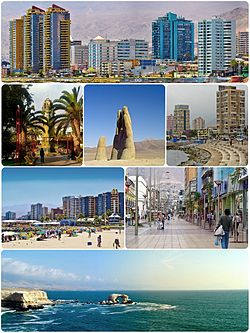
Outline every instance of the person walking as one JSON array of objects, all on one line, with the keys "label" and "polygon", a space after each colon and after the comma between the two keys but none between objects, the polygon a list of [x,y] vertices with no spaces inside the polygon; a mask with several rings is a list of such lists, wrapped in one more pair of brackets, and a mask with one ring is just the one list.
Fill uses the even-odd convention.
[{"label": "person walking", "polygon": [[100,234],[97,238],[97,247],[101,247],[101,243],[102,241],[101,236]]},{"label": "person walking", "polygon": [[221,240],[221,245],[222,249],[228,249],[229,243],[229,238],[230,232],[232,225],[232,219],[230,215],[230,209],[225,209],[224,214],[225,215],[222,215],[215,230],[217,230],[221,225],[222,227],[224,232],[224,236],[223,234]]},{"label": "person walking", "polygon": [[117,238],[114,240],[113,247],[115,247],[115,249],[121,248],[120,247],[120,242],[118,238]]},{"label": "person walking", "polygon": [[240,223],[242,223],[241,217],[238,212],[237,212],[233,218],[234,234],[234,241],[237,242],[238,242],[239,235],[239,231],[238,231]]},{"label": "person walking", "polygon": [[43,147],[42,149],[41,147],[40,152],[41,163],[44,163],[44,155],[45,155]]},{"label": "person walking", "polygon": [[62,234],[61,230],[58,230],[58,240],[61,240],[61,236]]},{"label": "person walking", "polygon": [[165,215],[163,213],[162,218],[162,230],[164,230],[165,219]]}]

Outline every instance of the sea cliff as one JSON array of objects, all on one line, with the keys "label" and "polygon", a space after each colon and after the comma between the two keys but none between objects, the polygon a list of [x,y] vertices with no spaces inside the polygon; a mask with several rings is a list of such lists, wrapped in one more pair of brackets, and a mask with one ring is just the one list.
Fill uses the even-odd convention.
[{"label": "sea cliff", "polygon": [[21,311],[25,311],[31,309],[41,309],[46,305],[53,305],[54,303],[50,300],[49,300],[46,292],[40,290],[24,289],[16,289],[12,288],[14,289],[2,289],[1,294],[1,301],[2,307],[5,307]]}]

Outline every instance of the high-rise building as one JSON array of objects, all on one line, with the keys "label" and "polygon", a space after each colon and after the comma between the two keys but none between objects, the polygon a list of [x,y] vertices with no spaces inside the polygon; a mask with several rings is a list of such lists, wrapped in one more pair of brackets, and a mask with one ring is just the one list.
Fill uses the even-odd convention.
[{"label": "high-rise building", "polygon": [[179,17],[175,14],[170,12],[162,17],[158,17],[158,19],[152,22],[152,47],[153,59],[165,59],[163,60],[172,59],[178,61],[192,61],[194,58],[194,24],[193,22],[182,17]]},{"label": "high-rise building", "polygon": [[43,215],[43,208],[41,203],[36,203],[38,204],[32,204],[31,207],[31,220],[39,220],[37,221],[41,220],[41,219]]},{"label": "high-rise building", "polygon": [[242,133],[244,130],[246,124],[245,119],[245,90],[238,89],[234,86],[219,86],[219,90],[217,92],[216,108],[217,112],[217,130],[219,134],[223,134]]},{"label": "high-rise building", "polygon": [[245,32],[238,32],[236,38],[236,54],[239,56],[247,56],[249,53],[249,32],[247,31],[243,31]]},{"label": "high-rise building", "polygon": [[26,14],[24,17],[24,71],[39,72],[43,67],[43,28],[44,10],[41,9],[35,6],[33,6],[27,10]]},{"label": "high-rise building", "polygon": [[172,134],[172,133],[174,129],[174,118],[173,114],[171,114],[167,116],[167,132],[168,134]]},{"label": "high-rise building", "polygon": [[16,213],[15,212],[7,211],[5,214],[5,219],[8,220],[16,220]]},{"label": "high-rise building", "polygon": [[174,114],[174,132],[180,134],[186,131],[190,130],[190,112],[189,105],[175,105]]},{"label": "high-rise building", "polygon": [[70,54],[70,63],[71,67],[75,67],[75,69],[87,69],[88,67],[88,56],[89,58],[88,51],[88,45],[83,45],[82,46],[81,41],[73,41],[72,43],[71,41]]},{"label": "high-rise building", "polygon": [[91,39],[88,46],[89,48],[89,67],[93,68],[99,71],[103,62],[112,62],[117,61],[117,41],[111,41],[100,36],[98,36],[93,39]]},{"label": "high-rise building", "polygon": [[44,52],[43,67],[45,72],[51,70],[55,70],[70,69],[70,13],[63,8],[53,4],[52,6],[47,9],[44,15],[44,22],[43,26],[44,32]]},{"label": "high-rise building", "polygon": [[24,68],[24,21],[23,17],[19,19],[15,19],[10,21],[9,30],[10,35],[9,36],[10,46],[9,50],[10,64],[10,71],[13,72],[22,72]]},{"label": "high-rise building", "polygon": [[93,218],[96,214],[97,216],[97,211],[98,197],[92,196],[86,196],[81,198],[81,213],[86,217]]},{"label": "high-rise building", "polygon": [[236,57],[236,22],[233,20],[228,20],[215,17],[209,20],[203,20],[198,23],[198,69],[199,75],[209,75],[213,73],[213,71],[220,71],[227,70],[230,66],[230,61]]},{"label": "high-rise building", "polygon": [[196,130],[200,130],[205,128],[205,119],[201,118],[203,117],[198,117],[194,119],[193,120],[193,129]]},{"label": "high-rise building", "polygon": [[48,216],[49,212],[48,207],[44,207],[42,208],[43,216]]},{"label": "high-rise building", "polygon": [[67,196],[62,198],[63,204],[63,214],[64,214],[66,218],[75,219],[77,219],[79,215],[81,212],[81,197],[69,196]]},{"label": "high-rise building", "polygon": [[134,60],[147,59],[149,55],[149,47],[148,43],[144,40],[130,39],[125,39],[117,42],[117,56],[118,60]]}]

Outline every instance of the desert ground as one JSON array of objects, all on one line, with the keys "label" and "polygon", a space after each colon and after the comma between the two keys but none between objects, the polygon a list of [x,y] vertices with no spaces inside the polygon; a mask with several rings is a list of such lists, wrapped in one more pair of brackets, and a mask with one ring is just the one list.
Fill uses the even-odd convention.
[{"label": "desert ground", "polygon": [[[146,140],[139,142],[135,142],[136,155],[136,159],[130,160],[111,160],[103,161],[95,160],[96,151],[96,147],[92,148],[86,146],[84,153],[84,164],[90,166],[90,165],[97,166],[107,166],[105,165],[112,166],[134,166],[138,165],[143,166],[160,166],[164,165],[165,161],[165,144],[164,140]],[[107,157],[111,156],[112,146],[107,146]]]}]

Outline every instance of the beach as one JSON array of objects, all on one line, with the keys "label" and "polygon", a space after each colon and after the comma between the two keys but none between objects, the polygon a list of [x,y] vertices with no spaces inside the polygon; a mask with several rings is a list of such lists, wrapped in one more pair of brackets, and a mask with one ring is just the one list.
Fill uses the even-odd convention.
[{"label": "beach", "polygon": [[[3,248],[8,249],[42,249],[46,248],[51,249],[63,249],[67,248],[74,249],[98,249],[97,244],[97,238],[100,234],[102,238],[101,249],[113,249],[113,244],[115,239],[118,238],[120,242],[120,249],[124,248],[124,231],[119,232],[118,230],[108,230],[100,232],[92,233],[90,238],[87,232],[77,234],[77,237],[70,237],[64,233],[60,241],[56,238],[52,238],[41,241],[36,241],[36,237],[31,238],[28,240],[19,240],[8,242],[2,244]],[[88,242],[92,242],[92,245],[87,245]]]}]

